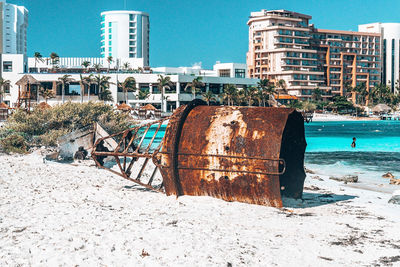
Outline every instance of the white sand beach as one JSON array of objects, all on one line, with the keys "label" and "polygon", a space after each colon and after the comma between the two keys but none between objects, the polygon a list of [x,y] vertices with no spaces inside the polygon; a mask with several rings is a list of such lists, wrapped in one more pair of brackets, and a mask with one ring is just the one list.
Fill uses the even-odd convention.
[{"label": "white sand beach", "polygon": [[350,187],[342,183],[330,180],[324,174],[308,174],[303,201],[285,200],[286,207],[282,209],[224,201],[209,197],[168,197],[164,194],[148,191],[106,171],[95,168],[92,161],[70,164],[43,162],[40,150],[28,155],[0,155],[0,266],[7,266],[223,266],[327,266],[400,265],[400,205],[387,204],[391,194]]}]

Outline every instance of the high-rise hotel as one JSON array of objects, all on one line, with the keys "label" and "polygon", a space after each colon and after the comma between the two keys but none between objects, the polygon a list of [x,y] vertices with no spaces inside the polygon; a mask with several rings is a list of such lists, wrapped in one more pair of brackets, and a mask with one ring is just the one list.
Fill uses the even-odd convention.
[{"label": "high-rise hotel", "polygon": [[109,11],[101,13],[101,55],[105,58],[111,56],[116,59],[143,58],[143,62],[144,66],[149,66],[149,16],[147,13],[135,11]]},{"label": "high-rise hotel", "polygon": [[399,83],[400,75],[400,23],[381,23],[377,22],[379,23],[374,23],[359,25],[358,30],[363,32],[367,32],[380,33],[382,38],[382,82],[387,84],[391,88],[392,92],[399,93],[397,88],[396,83]]},{"label": "high-rise hotel", "polygon": [[28,12],[26,8],[22,6],[18,6],[13,4],[6,3],[6,0],[0,0],[0,23],[1,21],[0,30],[0,54],[22,54],[26,56],[27,50],[27,36],[28,16]]},{"label": "high-rise hotel", "polygon": [[312,16],[284,10],[262,10],[258,12],[252,12],[248,22],[249,30],[249,49],[247,56],[248,73],[251,78],[269,79],[274,82],[284,79],[289,94],[297,96],[303,100],[311,97],[315,88],[321,89],[324,97],[330,97],[334,95],[346,95],[348,88],[364,83],[368,89],[381,82],[381,34],[373,32],[369,33],[318,29],[308,23]]}]

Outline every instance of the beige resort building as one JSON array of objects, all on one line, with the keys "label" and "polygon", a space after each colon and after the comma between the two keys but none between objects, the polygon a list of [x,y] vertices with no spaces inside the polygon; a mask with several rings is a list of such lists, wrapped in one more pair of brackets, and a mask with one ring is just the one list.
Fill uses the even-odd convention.
[{"label": "beige resort building", "polygon": [[247,55],[248,74],[250,78],[269,79],[276,84],[280,79],[285,81],[287,93],[291,95],[295,95],[304,100],[312,97],[313,90],[317,88],[321,89],[326,99],[335,95],[346,95],[349,87],[353,87],[364,82],[367,90],[381,82],[381,34],[372,32],[358,32],[316,29],[310,22],[312,16],[285,10],[262,10],[258,12],[252,12],[248,22],[249,30],[249,49]]}]

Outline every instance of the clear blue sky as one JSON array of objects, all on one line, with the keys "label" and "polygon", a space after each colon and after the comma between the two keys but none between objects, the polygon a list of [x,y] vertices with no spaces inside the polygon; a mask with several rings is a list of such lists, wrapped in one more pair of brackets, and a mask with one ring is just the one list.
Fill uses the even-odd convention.
[{"label": "clear blue sky", "polygon": [[[372,22],[400,22],[400,0],[313,0],[307,1],[293,0],[140,0],[126,0],[128,9],[148,12],[150,16],[150,66],[189,66],[197,62],[202,62],[203,67],[210,67],[218,60],[222,62],[245,62],[248,45],[248,29],[246,23],[251,11],[257,11],[263,9],[284,9],[312,15],[312,22],[319,28],[345,30],[357,30],[357,25]],[[8,0],[7,2],[26,6],[29,11],[28,44],[28,55],[32,56],[35,51],[41,52],[43,56],[47,56],[53,51],[62,56],[85,56],[100,57],[100,15],[101,11],[124,9],[124,0]]]}]

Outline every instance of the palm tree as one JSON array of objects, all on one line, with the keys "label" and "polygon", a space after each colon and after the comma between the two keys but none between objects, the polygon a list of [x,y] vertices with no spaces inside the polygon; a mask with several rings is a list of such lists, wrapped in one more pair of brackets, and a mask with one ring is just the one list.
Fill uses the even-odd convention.
[{"label": "palm tree", "polygon": [[238,91],[235,85],[231,84],[226,84],[224,87],[224,91],[222,95],[222,98],[226,100],[227,100],[228,107],[229,106],[234,104],[234,100],[237,96],[238,95]]},{"label": "palm tree", "polygon": [[3,101],[3,96],[5,93],[5,88],[3,87],[7,86],[10,86],[11,83],[10,80],[7,80],[1,77],[0,78],[0,103],[4,102]]},{"label": "palm tree", "polygon": [[126,71],[128,71],[130,68],[130,63],[129,62],[125,62],[124,64],[123,62],[122,68]]},{"label": "palm tree", "polygon": [[102,78],[101,77],[99,73],[98,75],[93,77],[93,83],[94,85],[95,83],[98,94],[102,93],[101,92],[101,90],[100,86]]},{"label": "palm tree", "polygon": [[91,64],[89,61],[83,61],[81,65],[86,69],[87,72],[88,68]]},{"label": "palm tree", "polygon": [[64,76],[58,78],[58,81],[61,83],[62,87],[62,104],[64,104],[65,89],[65,85],[70,84],[70,82],[74,80],[75,79],[69,78],[72,76],[70,75],[67,74],[63,75]]},{"label": "palm tree", "polygon": [[143,90],[139,90],[138,98],[141,100],[147,99],[150,94],[150,93],[148,89],[144,90],[143,92]]},{"label": "palm tree", "polygon": [[108,72],[110,72],[110,66],[112,62],[113,64],[113,60],[114,61],[112,56],[108,56],[106,60],[107,60],[108,66]]},{"label": "palm tree", "polygon": [[[257,99],[259,107],[260,105],[261,107],[262,103],[265,103],[265,96],[262,90],[258,88],[257,87],[257,91],[254,97],[256,99]],[[264,105],[265,107],[265,104]]]},{"label": "palm tree", "polygon": [[261,93],[265,96],[261,99],[263,99],[263,105],[265,108],[265,99],[269,99],[270,94],[276,93],[275,92],[274,85],[270,83],[271,82],[267,79],[262,79],[264,80],[260,80],[257,84],[257,87],[263,92]]},{"label": "palm tree", "polygon": [[286,84],[285,80],[281,79],[278,82],[278,90],[276,90],[276,91],[278,95],[277,99],[278,98],[279,100],[280,90],[285,93],[286,93]]},{"label": "palm tree", "polygon": [[88,103],[90,100],[90,94],[91,86],[94,82],[94,76],[95,75],[91,74],[90,75],[83,78],[85,83],[88,87],[88,91],[87,89],[88,95]]},{"label": "palm tree", "polygon": [[84,77],[83,78],[82,74],[80,74],[80,78],[79,83],[80,87],[81,103],[83,103],[83,98],[86,85],[86,81]]},{"label": "palm tree", "polygon": [[352,92],[353,88],[351,81],[346,81],[344,84],[343,96],[348,96],[348,93],[351,92]]},{"label": "palm tree", "polygon": [[94,69],[95,67],[96,72],[99,73],[102,66],[100,63],[96,63],[92,65],[93,67]]},{"label": "palm tree", "polygon": [[104,101],[105,102],[109,101],[113,101],[113,99],[111,91],[109,89],[110,85],[115,83],[110,81],[111,77],[107,76],[102,76],[99,85],[99,99]]},{"label": "palm tree", "polygon": [[215,100],[215,97],[213,93],[211,92],[213,91],[209,91],[202,93],[202,96],[207,103],[209,105],[210,105],[210,101]]},{"label": "palm tree", "polygon": [[42,86],[40,86],[39,93],[40,96],[45,99],[46,104],[48,100],[49,99],[54,97],[54,95],[53,90],[45,88]]},{"label": "palm tree", "polygon": [[100,95],[99,94],[99,99],[105,102],[112,102],[114,100],[112,96],[112,92],[108,89],[104,89]]},{"label": "palm tree", "polygon": [[249,87],[245,87],[241,92],[243,96],[244,99],[248,105],[249,106],[253,105],[252,104],[252,102],[255,98],[257,93],[257,88],[253,87],[255,86],[251,86]]},{"label": "palm tree", "polygon": [[172,83],[169,76],[166,76],[158,75],[158,81],[157,79],[158,84],[157,86],[161,93],[161,111],[164,111],[164,100],[165,88],[171,89],[170,88],[170,87],[172,84]]},{"label": "palm tree", "polygon": [[131,77],[127,77],[123,83],[122,84],[122,88],[125,95],[125,103],[128,104],[128,92],[135,92],[137,88],[136,87],[136,82],[135,78]]},{"label": "palm tree", "polygon": [[55,65],[58,64],[59,58],[58,54],[54,52],[53,51],[50,55],[51,63],[53,67],[53,69]]},{"label": "palm tree", "polygon": [[43,56],[42,56],[40,52],[36,52],[34,53],[35,65],[35,71],[36,69],[37,63],[40,62],[44,62]]},{"label": "palm tree", "polygon": [[400,96],[399,94],[395,94],[391,93],[389,99],[389,105],[393,110],[397,110],[398,106],[400,102]]},{"label": "palm tree", "polygon": [[376,101],[377,104],[386,102],[385,101],[385,99],[387,99],[390,94],[390,87],[385,84],[381,83],[379,84],[374,86],[370,93],[371,99],[374,103]]},{"label": "palm tree", "polygon": [[315,110],[316,109],[316,105],[315,104],[308,101],[305,102],[304,101],[302,106],[304,110],[305,111],[310,112]]},{"label": "palm tree", "polygon": [[192,99],[195,99],[196,95],[196,93],[200,91],[203,86],[204,88],[204,83],[200,80],[202,80],[202,77],[197,77],[193,79],[192,82],[188,83],[184,89],[184,91],[188,91],[189,88],[192,94]]},{"label": "palm tree", "polygon": [[357,93],[359,97],[358,98],[362,101],[358,101],[363,105],[365,104],[365,101],[369,94],[369,92],[367,91],[365,82],[363,82],[356,86],[356,101],[357,99]]},{"label": "palm tree", "polygon": [[320,87],[316,87],[313,91],[312,96],[313,100],[318,101],[320,101],[322,98],[322,91],[318,88]]}]

